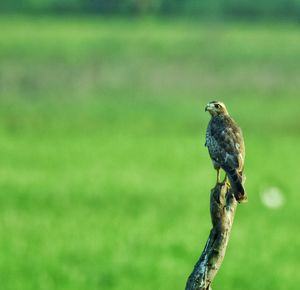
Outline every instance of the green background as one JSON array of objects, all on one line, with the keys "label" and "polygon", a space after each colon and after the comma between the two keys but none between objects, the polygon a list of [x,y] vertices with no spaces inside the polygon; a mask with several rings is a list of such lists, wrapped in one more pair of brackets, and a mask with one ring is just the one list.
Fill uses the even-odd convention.
[{"label": "green background", "polygon": [[69,15],[75,14],[78,15],[118,15],[127,16],[154,15],[160,17],[191,17],[197,19],[212,19],[215,21],[218,19],[237,19],[244,20],[246,19],[254,21],[265,19],[276,21],[280,20],[298,22],[300,18],[300,0],[262,0],[258,1],[244,0],[212,0],[208,1],[188,0],[92,0],[20,0],[16,1],[6,0],[1,0],[0,5],[0,12],[9,13],[29,13],[34,15],[42,13],[52,14]]},{"label": "green background", "polygon": [[[289,23],[224,23],[148,18],[136,19],[72,17],[63,18],[1,15],[0,80],[0,288],[4,290],[55,289],[86,290],[184,289],[186,280],[203,248],[210,230],[209,193],[215,182],[216,176],[204,144],[205,130],[210,116],[203,111],[207,102],[214,99],[224,100],[231,114],[243,129],[246,143],[246,187],[250,201],[238,207],[228,250],[223,264],[213,284],[213,289],[240,289],[291,290],[299,288],[299,182],[298,155],[300,144],[299,129],[300,52],[299,25]],[[285,203],[278,209],[269,209],[261,202],[261,192],[270,187],[277,187],[282,191]]]}]

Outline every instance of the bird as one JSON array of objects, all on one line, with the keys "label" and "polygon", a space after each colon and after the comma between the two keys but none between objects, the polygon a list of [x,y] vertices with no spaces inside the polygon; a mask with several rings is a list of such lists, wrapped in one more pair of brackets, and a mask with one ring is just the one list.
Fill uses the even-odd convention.
[{"label": "bird", "polygon": [[245,148],[243,134],[241,129],[231,117],[224,103],[220,101],[211,101],[205,106],[205,111],[208,111],[211,116],[211,118],[208,124],[206,132],[206,140],[205,145],[208,149],[210,157],[214,167],[217,171],[217,184],[220,184],[220,169],[225,170],[225,178],[223,182],[227,182],[227,177],[236,200],[241,203],[247,201],[247,195],[245,191],[244,184],[245,179],[243,171],[244,171]]}]

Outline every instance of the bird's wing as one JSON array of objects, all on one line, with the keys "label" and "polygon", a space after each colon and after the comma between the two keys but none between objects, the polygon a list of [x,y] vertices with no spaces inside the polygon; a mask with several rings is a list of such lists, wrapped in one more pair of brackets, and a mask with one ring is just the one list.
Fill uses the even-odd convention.
[{"label": "bird's wing", "polygon": [[242,133],[240,129],[234,122],[230,117],[222,119],[217,122],[213,123],[211,127],[211,135],[214,141],[216,147],[214,151],[214,156],[211,157],[218,162],[224,169],[238,169],[239,171],[243,169],[244,159],[244,145]]}]

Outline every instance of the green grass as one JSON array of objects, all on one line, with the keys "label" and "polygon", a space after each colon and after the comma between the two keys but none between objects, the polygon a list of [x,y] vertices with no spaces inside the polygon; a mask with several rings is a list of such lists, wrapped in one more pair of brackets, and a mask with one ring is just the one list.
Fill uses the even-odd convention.
[{"label": "green grass", "polygon": [[[246,172],[249,204],[239,206],[226,258],[214,282],[213,289],[255,289],[276,290],[297,289],[300,282],[298,272],[299,218],[298,167],[300,102],[298,96],[300,88],[300,54],[299,27],[291,25],[249,25],[235,24],[219,25],[150,20],[17,18],[1,19],[0,74],[0,280],[2,290],[57,289],[73,290],[92,289],[137,289],[182,289],[206,241],[210,229],[209,192],[216,178],[204,144],[205,128],[209,119],[203,108],[210,99],[222,99],[243,129],[247,147]],[[284,192],[285,204],[281,209],[267,209],[260,200],[260,192],[270,186],[276,186]]]}]

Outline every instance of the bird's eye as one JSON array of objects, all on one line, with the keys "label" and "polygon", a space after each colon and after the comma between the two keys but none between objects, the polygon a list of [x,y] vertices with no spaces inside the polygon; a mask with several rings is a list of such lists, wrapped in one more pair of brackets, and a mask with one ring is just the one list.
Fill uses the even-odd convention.
[{"label": "bird's eye", "polygon": [[221,106],[219,104],[215,104],[215,108],[219,109]]}]

